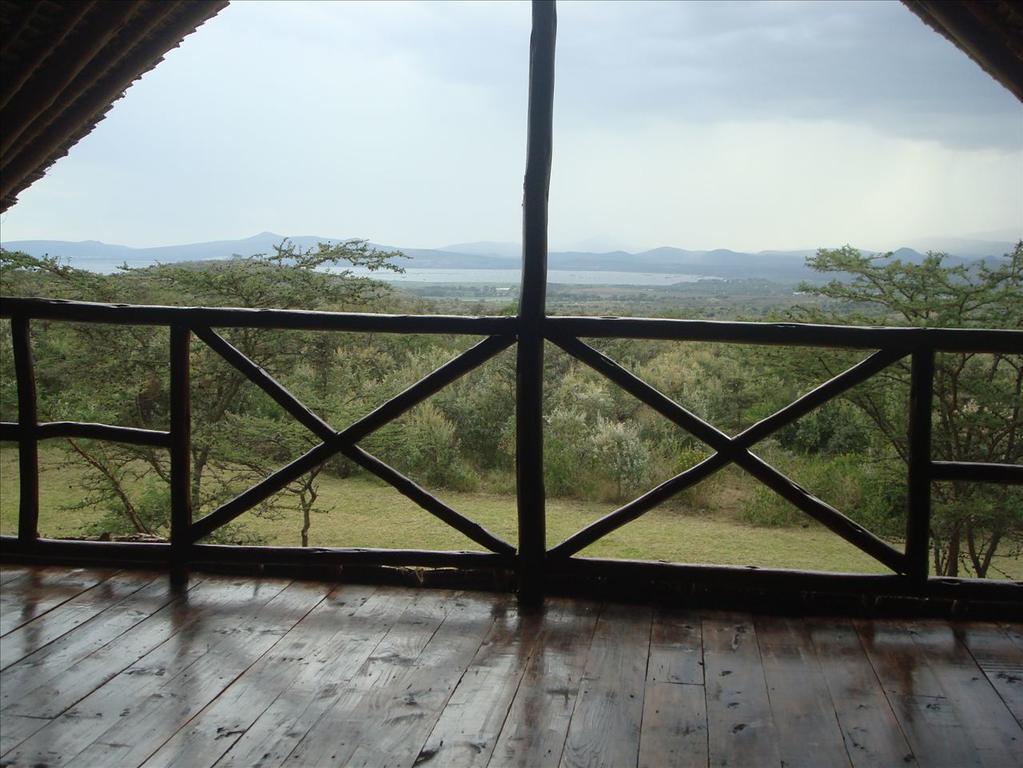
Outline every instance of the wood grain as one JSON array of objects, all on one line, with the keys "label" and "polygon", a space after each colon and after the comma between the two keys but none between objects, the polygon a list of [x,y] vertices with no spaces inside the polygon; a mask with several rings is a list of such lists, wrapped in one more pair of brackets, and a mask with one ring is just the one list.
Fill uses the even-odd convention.
[{"label": "wood grain", "polygon": [[196,574],[185,590],[154,574],[23,567],[0,570],[6,606],[39,608],[20,613],[19,626],[0,641],[0,653],[19,658],[0,673],[0,764],[7,766],[195,767],[418,766],[635,766],[667,768],[682,766],[1018,766],[1023,753],[1016,672],[1023,661],[1023,634],[1019,624],[781,617],[604,603],[548,597],[543,611],[524,606],[511,595]]},{"label": "wood grain", "polygon": [[561,765],[567,768],[631,765],[637,762],[638,757],[650,636],[651,612],[649,608],[609,604],[602,613],[593,634],[582,683],[567,737]]},{"label": "wood grain", "polygon": [[821,670],[829,691],[834,709],[851,763],[858,768],[891,765],[915,766],[917,762],[861,644],[860,639],[851,622],[841,619],[809,619],[806,623]]},{"label": "wood grain", "polygon": [[776,766],[780,764],[779,741],[771,713],[770,703],[752,617],[747,614],[725,614],[704,619],[703,626],[705,674],[706,678],[709,759],[710,766]]}]

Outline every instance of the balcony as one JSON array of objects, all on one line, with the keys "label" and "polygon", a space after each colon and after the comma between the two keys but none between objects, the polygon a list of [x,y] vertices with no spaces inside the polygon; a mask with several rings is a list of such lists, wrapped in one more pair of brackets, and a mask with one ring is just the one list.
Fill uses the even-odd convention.
[{"label": "balcony", "polygon": [[[930,442],[936,353],[1023,353],[1023,330],[869,327],[548,316],[545,301],[555,22],[553,3],[534,3],[521,302],[516,317],[402,316],[280,310],[115,305],[33,298],[3,299],[0,317],[11,321],[19,419],[0,424],[0,439],[18,444],[20,501],[17,536],[3,536],[0,575],[0,765],[198,766],[347,765],[755,765],[1019,765],[1023,747],[1023,640],[1019,622],[1023,588],[1018,582],[931,577],[928,566],[932,484],[943,480],[1023,485],[1023,469],[1018,465],[935,460]],[[711,456],[555,544],[547,544],[543,465],[543,355],[554,344],[714,450]],[[889,571],[884,576],[582,557],[584,548],[732,463]],[[516,535],[501,538],[365,450],[359,441],[504,349],[516,353]],[[798,485],[753,452],[756,443],[900,360],[911,365],[907,523],[902,541],[886,541]],[[335,454],[342,454],[484,548],[485,552],[236,546],[203,543],[204,538]],[[726,434],[583,341],[594,337],[861,349],[862,361],[739,433]],[[329,424],[221,335],[223,328],[273,328],[355,333],[458,334],[484,339],[350,425]],[[31,331],[35,321],[153,326],[168,329],[169,429],[38,419]],[[39,531],[39,443],[55,438],[89,438],[146,446],[169,453],[170,529],[167,541],[138,543],[44,539]],[[196,520],[190,496],[190,349],[194,340],[207,346],[315,436],[319,445]]]},{"label": "balcony", "polygon": [[984,622],[772,616],[550,597],[542,610],[524,610],[507,594],[202,574],[178,588],[157,572],[3,565],[1,765],[7,766],[313,766],[317,765],[562,766],[832,765],[1019,766],[1023,736],[1023,639],[1018,626]]}]

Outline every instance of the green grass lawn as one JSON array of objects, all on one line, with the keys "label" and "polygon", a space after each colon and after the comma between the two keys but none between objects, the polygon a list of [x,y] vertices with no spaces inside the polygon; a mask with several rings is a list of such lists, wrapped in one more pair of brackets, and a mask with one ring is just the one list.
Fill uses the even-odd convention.
[{"label": "green grass lawn", "polygon": [[[583,551],[583,555],[681,562],[763,566],[849,572],[884,573],[887,569],[818,525],[776,528],[747,525],[720,514],[692,513],[680,505],[652,511]],[[313,515],[309,544],[319,546],[443,549],[481,549],[385,485],[362,477],[343,479],[329,477],[322,480],[319,504],[329,511]],[[59,451],[49,447],[42,452],[40,487],[41,503],[40,532],[47,537],[72,537],[103,516],[98,509],[60,510],[64,506],[81,498],[76,468],[58,468]],[[438,495],[456,509],[508,541],[515,543],[515,499],[507,495],[438,491]],[[548,542],[554,544],[611,510],[614,505],[552,498],[547,503]],[[17,524],[17,451],[11,446],[0,449],[0,531],[14,534]],[[299,546],[301,521],[299,515],[270,520],[247,513],[237,520],[271,544]],[[1015,579],[1023,576],[1020,560],[1001,564]]]}]

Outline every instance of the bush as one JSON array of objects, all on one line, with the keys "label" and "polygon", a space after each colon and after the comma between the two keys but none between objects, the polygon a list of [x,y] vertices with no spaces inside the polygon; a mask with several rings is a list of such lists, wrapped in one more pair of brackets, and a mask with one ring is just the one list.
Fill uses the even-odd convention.
[{"label": "bush", "polygon": [[455,426],[431,403],[427,403],[410,413],[403,430],[403,462],[416,480],[433,486],[462,491],[471,491],[477,489],[479,478],[463,460]]},{"label": "bush", "polygon": [[[862,455],[845,454],[832,457],[799,457],[800,469],[797,481],[817,497],[833,505],[841,512],[879,536],[897,538],[904,535],[905,479],[883,465],[869,462]],[[815,524],[811,518],[765,486],[758,483],[751,501],[739,511],[740,519],[750,524],[766,526],[786,526]]]}]

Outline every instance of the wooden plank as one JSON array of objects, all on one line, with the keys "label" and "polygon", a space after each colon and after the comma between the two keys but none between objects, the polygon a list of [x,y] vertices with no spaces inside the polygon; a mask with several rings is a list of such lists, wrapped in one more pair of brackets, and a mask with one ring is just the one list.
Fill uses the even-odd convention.
[{"label": "wooden plank", "polygon": [[1004,629],[993,623],[972,622],[957,625],[961,639],[990,683],[998,693],[1018,723],[1023,724],[1023,645],[1015,644]]},{"label": "wooden plank", "polygon": [[[114,604],[85,623],[0,673],[0,711],[14,705],[36,688],[52,682],[56,677],[65,675],[77,663],[105,646],[162,609],[176,599],[181,599],[181,594],[172,591],[168,579],[163,577]],[[201,581],[195,579],[193,587]]]},{"label": "wooden plank", "polygon": [[59,675],[25,692],[7,707],[8,712],[35,717],[56,717],[114,679],[118,679],[116,687],[128,693],[143,691],[148,683],[158,683],[174,665],[192,661],[206,651],[209,640],[218,636],[212,622],[237,622],[254,603],[261,605],[283,589],[287,582],[262,580],[260,584],[216,578],[210,578],[187,593],[187,600],[178,600],[158,611],[127,632],[74,663]]},{"label": "wooden plank", "polygon": [[560,764],[565,767],[590,766],[615,766],[636,764],[638,758],[651,620],[651,609],[637,606],[608,605],[602,613],[593,635],[580,691],[573,714]]},{"label": "wooden plank", "polygon": [[849,759],[856,768],[896,765],[915,766],[917,763],[896,719],[893,711],[866,656],[857,633],[850,621],[842,619],[806,619],[806,623],[839,725],[842,731]]},{"label": "wooden plank", "polygon": [[655,610],[652,620],[647,680],[653,682],[704,685],[703,650],[701,617],[693,612],[667,608]]},{"label": "wooden plank", "polygon": [[[409,644],[396,641],[408,627],[403,628],[384,642],[395,627],[414,605],[413,592],[394,588],[379,588],[374,595],[338,625],[337,632],[330,641],[318,646],[314,653],[314,660],[246,731],[217,763],[218,767],[242,768],[279,766],[336,700],[340,692],[364,667],[371,656],[395,652],[398,648],[407,649]],[[417,618],[420,623],[417,633],[424,645],[428,637],[425,632],[431,626]],[[343,592],[336,609],[343,612],[346,600]]]},{"label": "wooden plank", "polygon": [[492,628],[459,682],[416,760],[416,764],[427,763],[448,768],[481,768],[488,765],[502,727],[544,622],[544,612],[532,610],[522,613],[513,606],[503,606]]},{"label": "wooden plank", "polygon": [[907,624],[907,628],[917,648],[918,656],[928,665],[944,691],[966,737],[972,744],[979,763],[992,768],[1023,766],[1023,729],[960,640],[958,627],[954,627],[945,621],[915,621]]},{"label": "wooden plank", "polygon": [[688,768],[705,767],[708,763],[708,743],[706,701],[706,691],[702,685],[652,681],[648,679],[646,684],[638,766],[642,768]]},{"label": "wooden plank", "polygon": [[716,613],[703,618],[703,632],[707,703],[709,766],[779,766],[778,738],[771,715],[770,703],[752,617],[746,614]]},{"label": "wooden plank", "polygon": [[[2,727],[0,727],[0,755],[4,755],[19,744],[29,738],[50,723],[49,719],[36,718],[17,715],[3,714],[2,719]],[[18,764],[14,762],[10,762],[5,758],[0,758],[0,764],[6,767]]]},{"label": "wooden plank", "polygon": [[[190,663],[176,663],[166,670],[168,675],[152,674],[146,658],[138,666],[144,676],[156,677],[158,684],[140,691],[136,688],[130,670],[108,683],[94,696],[88,697],[20,746],[19,751],[31,743],[38,750],[38,738],[48,739],[44,760],[51,765],[105,768],[112,765],[139,765],[199,711],[219,695],[243,672],[272,647],[326,595],[328,589],[325,585],[308,582],[293,582],[267,602],[250,606],[232,621],[221,624],[219,617],[204,623],[212,630],[201,653]],[[135,689],[128,696],[117,683],[127,677],[126,687]],[[91,724],[90,734],[83,734],[78,726],[83,721]],[[56,756],[52,746],[55,740],[64,744]],[[69,732],[76,736],[70,742],[65,738]]]},{"label": "wooden plank", "polygon": [[426,763],[430,756],[423,747],[456,686],[494,624],[492,597],[465,594],[454,602],[441,625],[415,664],[407,668],[387,685],[373,687],[346,713],[347,721],[342,730],[349,745],[355,746],[341,763],[352,768],[366,768],[383,765],[410,768],[415,763]]},{"label": "wooden plank", "polygon": [[910,746],[920,764],[929,767],[965,768],[985,765],[964,730],[964,725],[936,676],[921,656],[920,650],[904,623],[890,620],[855,623],[864,648]]},{"label": "wooden plank", "polygon": [[1002,625],[1003,629],[1012,642],[1021,648],[1023,648],[1023,624],[1017,623],[1007,623]]},{"label": "wooden plank", "polygon": [[755,626],[782,763],[787,768],[823,768],[827,766],[849,766],[850,762],[830,691],[821,669],[809,630],[803,621],[796,619],[763,617],[756,620]]},{"label": "wooden plank", "polygon": [[560,761],[586,664],[591,640],[599,612],[598,604],[559,598],[547,598],[548,611],[545,622],[510,708],[489,765],[498,768],[505,766],[520,766],[524,768],[545,765],[556,765]]},{"label": "wooden plank", "polygon": [[35,652],[106,610],[112,604],[145,587],[158,577],[156,573],[122,572],[113,575],[93,588],[84,591],[32,621],[5,635],[0,643],[0,669],[5,669],[18,661]]},{"label": "wooden plank", "polygon": [[[222,638],[213,641],[205,654],[169,679],[147,697],[129,702],[106,731],[69,764],[81,768],[88,766],[99,768],[112,765],[138,765],[169,739],[191,718],[219,696],[243,673],[272,648],[325,597],[329,590],[326,585],[312,582],[294,582],[263,606],[221,631]],[[84,709],[90,705],[87,699],[79,706]],[[131,735],[130,741],[124,738],[125,733]]]},{"label": "wooden plank", "polygon": [[[46,750],[58,755],[95,736],[96,724],[102,725],[104,713],[120,712],[124,702],[155,688],[176,663],[190,661],[202,653],[210,634],[197,631],[196,622],[220,609],[229,621],[237,614],[237,606],[242,603],[248,604],[253,599],[253,584],[241,582],[233,583],[225,579],[210,579],[203,588],[191,590],[188,604],[180,600],[155,613],[127,632],[76,662],[62,672],[38,683],[34,688],[29,686],[13,699],[2,714],[5,721],[21,718],[41,724],[37,732],[50,727],[47,734],[30,733],[17,740],[4,738],[3,760],[16,764],[33,760],[47,762]],[[97,709],[94,717],[85,716],[61,723],[53,719],[90,694]],[[110,691],[104,686],[116,677],[120,698],[104,703],[101,698]],[[134,666],[138,660],[148,655],[152,667]],[[130,668],[132,674],[118,678],[119,673]],[[54,730],[54,723],[60,725],[59,733]],[[264,601],[268,585],[263,585]],[[276,584],[278,592],[284,587]]]},{"label": "wooden plank", "polygon": [[706,692],[704,686],[702,626],[699,615],[686,611],[662,609],[655,611],[652,622],[638,765],[642,768],[681,768],[685,766],[707,766],[707,742]]},{"label": "wooden plank", "polygon": [[373,586],[337,586],[271,649],[157,750],[144,764],[148,768],[159,766],[210,766],[220,759],[282,693],[301,676],[320,673],[336,660],[331,658],[332,652],[344,652],[337,639],[346,635],[344,629],[376,590]]},{"label": "wooden plank", "polygon": [[358,727],[360,705],[379,696],[378,691],[387,691],[415,665],[442,624],[449,608],[458,595],[447,590],[422,595],[403,613],[353,678],[341,686],[315,723],[309,723],[308,729],[285,758],[284,765],[295,766],[335,765],[344,764],[357,747],[362,734]]},{"label": "wooden plank", "polygon": [[86,569],[45,568],[35,570],[14,589],[0,591],[0,636],[4,636],[24,625],[37,619],[50,611],[109,578],[115,572],[108,569]]},{"label": "wooden plank", "polygon": [[5,563],[0,565],[0,587],[7,589],[9,585],[26,577],[33,570],[31,566],[25,566]]}]

